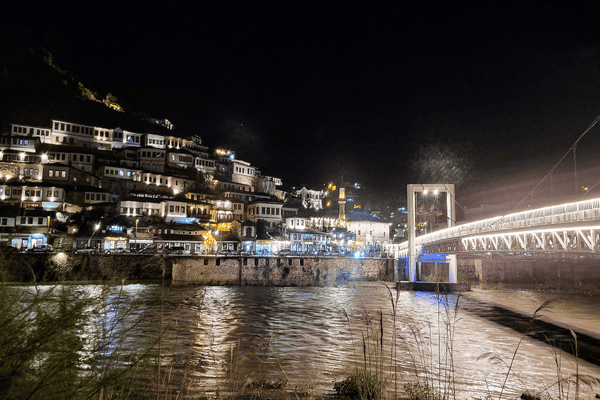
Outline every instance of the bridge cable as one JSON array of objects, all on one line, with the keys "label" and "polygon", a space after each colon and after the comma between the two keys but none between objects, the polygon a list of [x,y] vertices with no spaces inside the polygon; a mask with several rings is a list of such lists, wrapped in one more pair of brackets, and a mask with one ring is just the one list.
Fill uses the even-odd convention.
[{"label": "bridge cable", "polygon": [[575,143],[572,148],[573,149],[573,153],[574,171],[575,191],[576,194],[577,192],[578,187],[577,180],[577,164],[576,160],[577,160],[576,156],[576,152],[577,146]]},{"label": "bridge cable", "polygon": [[[468,210],[468,209],[463,206],[456,198],[456,197],[451,194],[446,184],[444,184],[445,190],[446,188],[447,193],[449,193],[453,201],[462,209],[466,216],[468,216],[475,221],[477,220]],[[457,222],[456,220],[452,220],[452,221],[455,225]]]},{"label": "bridge cable", "polygon": [[600,113],[590,125],[578,138],[569,149],[541,180],[516,206],[505,215],[502,216],[490,224],[490,226],[495,224],[503,220],[508,214],[512,214],[541,184],[551,175],[558,166],[570,153],[570,152],[576,148],[578,142],[600,121]]}]

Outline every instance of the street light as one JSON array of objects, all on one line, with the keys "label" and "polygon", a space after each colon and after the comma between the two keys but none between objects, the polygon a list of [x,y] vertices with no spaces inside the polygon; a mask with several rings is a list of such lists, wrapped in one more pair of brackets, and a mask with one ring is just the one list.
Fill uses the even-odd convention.
[{"label": "street light", "polygon": [[139,219],[136,219],[135,223],[136,223],[135,227],[136,227],[134,235],[134,247],[137,251],[137,235],[138,225]]},{"label": "street light", "polygon": [[87,246],[88,248],[91,247],[91,241],[93,237],[93,236],[100,227],[102,225],[99,223],[95,225],[95,228],[93,232],[88,241],[88,245]]}]

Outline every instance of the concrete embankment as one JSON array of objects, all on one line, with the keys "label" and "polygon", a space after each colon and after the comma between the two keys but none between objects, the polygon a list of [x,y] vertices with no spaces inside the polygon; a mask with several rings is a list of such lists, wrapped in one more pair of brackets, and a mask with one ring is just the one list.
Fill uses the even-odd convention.
[{"label": "concrete embankment", "polygon": [[394,266],[394,259],[378,258],[355,259],[344,257],[242,257],[208,257],[175,257],[172,262],[172,283],[177,284],[202,284],[213,285],[217,284],[238,285],[308,286],[326,286],[346,283],[353,280],[368,279],[385,279],[393,276]]},{"label": "concrete embankment", "polygon": [[[573,354],[586,361],[600,365],[600,322],[597,317],[600,306],[591,296],[578,296],[558,295],[550,293],[539,293],[528,291],[505,291],[475,289],[468,293],[462,293],[460,301],[460,310],[475,314],[480,317],[497,323],[529,337]],[[577,341],[577,347],[575,343],[575,338],[571,332],[575,334]]]}]

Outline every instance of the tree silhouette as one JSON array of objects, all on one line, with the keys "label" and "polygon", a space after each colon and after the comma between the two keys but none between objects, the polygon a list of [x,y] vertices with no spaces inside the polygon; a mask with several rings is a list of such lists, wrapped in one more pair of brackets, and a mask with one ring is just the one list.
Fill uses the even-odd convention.
[{"label": "tree silhouette", "polygon": [[420,183],[445,183],[454,184],[458,186],[464,183],[473,167],[473,158],[472,160],[473,147],[470,143],[466,144],[457,143],[450,140],[446,142],[439,140],[433,143],[421,145],[415,156],[410,162],[410,166],[419,176]]}]

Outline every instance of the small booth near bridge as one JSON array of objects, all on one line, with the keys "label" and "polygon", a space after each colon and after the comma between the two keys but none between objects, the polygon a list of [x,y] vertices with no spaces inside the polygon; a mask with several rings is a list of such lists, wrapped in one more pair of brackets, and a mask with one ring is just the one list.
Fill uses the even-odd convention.
[{"label": "small booth near bridge", "polygon": [[453,283],[457,282],[457,255],[435,254],[422,254],[417,257],[416,274],[416,281],[421,281],[428,276],[428,281],[439,282],[449,282]]},{"label": "small booth near bridge", "polygon": [[[455,210],[455,184],[408,184],[407,188],[408,210],[408,229],[409,233],[408,248],[408,282],[419,282],[423,276],[423,267],[425,263],[426,273],[432,269],[437,276],[446,268],[436,265],[448,263],[448,281],[454,284],[457,280],[457,261],[455,255],[428,254],[419,254],[416,247],[417,219],[417,196],[420,200],[419,219],[419,226],[422,222],[423,233],[428,233],[427,229],[435,229],[437,225],[437,216],[445,218],[444,228],[449,228],[453,226],[456,219]],[[433,205],[438,199],[437,208]],[[426,214],[425,220],[420,214]],[[395,279],[398,280],[397,272]],[[430,199],[428,204],[426,199]],[[445,207],[441,206],[445,202]],[[433,217],[428,220],[428,216]],[[443,263],[441,257],[444,257]]]}]

